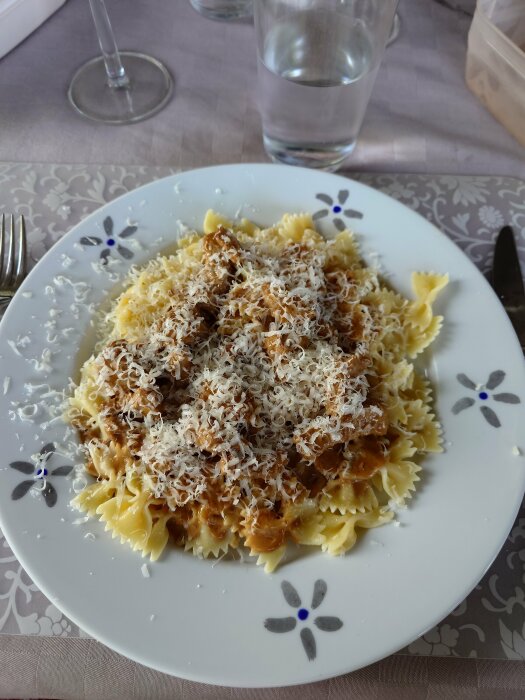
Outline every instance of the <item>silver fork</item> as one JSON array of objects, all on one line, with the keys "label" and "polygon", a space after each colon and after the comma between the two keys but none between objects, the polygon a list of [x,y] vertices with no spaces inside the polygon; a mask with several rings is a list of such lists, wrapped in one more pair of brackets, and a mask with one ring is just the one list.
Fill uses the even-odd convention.
[{"label": "silver fork", "polygon": [[[24,216],[20,216],[20,221],[17,234],[13,214],[9,218],[9,225],[6,232],[6,218],[4,213],[1,220],[0,229],[0,306],[8,305],[27,273],[27,253],[26,230]],[[7,246],[7,254],[5,251]]]}]

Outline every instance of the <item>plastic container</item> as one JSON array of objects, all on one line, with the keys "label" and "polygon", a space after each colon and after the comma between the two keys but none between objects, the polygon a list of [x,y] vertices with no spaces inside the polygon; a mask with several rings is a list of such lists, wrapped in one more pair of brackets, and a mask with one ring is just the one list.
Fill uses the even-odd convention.
[{"label": "plastic container", "polygon": [[521,144],[525,145],[525,0],[479,0],[469,33],[466,69],[466,81],[468,86],[492,114]]},{"label": "plastic container", "polygon": [[66,0],[0,0],[0,58],[9,52],[29,35],[63,4]]}]

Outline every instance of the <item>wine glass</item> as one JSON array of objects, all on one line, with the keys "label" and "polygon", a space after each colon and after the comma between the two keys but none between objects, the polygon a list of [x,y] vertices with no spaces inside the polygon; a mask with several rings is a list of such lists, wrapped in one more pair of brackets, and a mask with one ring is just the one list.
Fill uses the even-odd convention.
[{"label": "wine glass", "polygon": [[80,67],[74,75],[68,90],[68,99],[77,112],[93,120],[116,125],[133,123],[148,118],[162,109],[171,97],[173,89],[173,81],[167,69],[161,62],[150,56],[136,52],[119,52],[107,11],[104,0],[89,0],[91,10],[102,55],[91,60]]},{"label": "wine glass", "polygon": [[396,11],[393,22],[389,38],[388,37],[387,46],[388,46],[395,42],[399,36],[400,31],[401,27],[401,20],[399,15]]}]

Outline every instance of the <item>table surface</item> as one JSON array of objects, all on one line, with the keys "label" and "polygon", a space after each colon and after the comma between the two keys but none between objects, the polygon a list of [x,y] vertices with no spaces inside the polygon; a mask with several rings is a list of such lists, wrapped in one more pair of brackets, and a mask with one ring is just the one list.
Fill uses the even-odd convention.
[{"label": "table surface", "polygon": [[[117,128],[88,122],[75,114],[66,101],[66,89],[76,68],[98,52],[87,0],[69,0],[56,14],[0,62],[0,123],[2,127],[0,161],[166,165],[186,169],[213,163],[265,161],[257,109],[256,68],[252,22],[216,22],[200,17],[185,0],[106,0],[120,46],[153,54],[167,64],[175,79],[174,98],[164,111],[142,123]],[[381,67],[357,147],[347,164],[353,171],[464,173],[524,176],[525,172],[525,151],[465,88],[464,75],[467,35],[471,17],[433,0],[400,0],[402,27],[398,40],[388,49]]]},{"label": "table surface", "polygon": [[[218,163],[264,161],[255,80],[256,66],[251,22],[217,23],[202,18],[190,8],[187,0],[106,0],[121,48],[147,51],[164,61],[175,78],[175,97],[164,111],[146,122],[119,128],[94,124],[81,119],[69,107],[64,93],[75,68],[98,52],[87,0],[68,0],[62,9],[0,62],[0,86],[6,99],[0,100],[0,161],[112,164],[163,166],[184,169]],[[358,146],[344,167],[346,171],[492,174],[525,177],[525,151],[483,108],[465,86],[463,79],[469,16],[444,6],[439,0],[401,0],[402,33],[396,43],[389,48],[381,67]],[[90,640],[0,636],[0,697],[99,698],[238,698],[345,697],[352,692],[361,698],[427,698],[434,697],[475,698],[522,697],[525,690],[525,662],[395,657],[335,681],[292,689],[247,692],[212,688],[165,677],[128,661]],[[0,203],[6,211],[19,205],[14,195]],[[519,632],[510,641],[521,649]],[[71,223],[59,213],[65,231]],[[513,604],[525,610],[525,604],[517,599]]]}]

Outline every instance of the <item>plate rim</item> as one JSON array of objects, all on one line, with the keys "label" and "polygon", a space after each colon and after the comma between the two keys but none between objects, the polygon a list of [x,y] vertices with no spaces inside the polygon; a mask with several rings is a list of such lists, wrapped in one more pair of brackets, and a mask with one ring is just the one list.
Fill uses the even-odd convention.
[{"label": "plate rim", "polygon": [[[79,228],[83,226],[86,221],[91,221],[101,216],[118,201],[131,196],[135,196],[145,189],[169,180],[174,181],[188,174],[197,175],[201,172],[219,171],[241,169],[266,169],[270,171],[276,168],[289,171],[289,166],[283,166],[264,163],[258,164],[242,163],[238,164],[219,165],[195,169],[169,175],[152,181],[130,191],[104,204],[72,227],[58,242],[68,241],[73,238]],[[452,246],[462,257],[464,262],[468,263],[478,276],[478,283],[482,279],[486,290],[490,290],[496,299],[498,298],[479,269],[461,249],[443,232],[439,228],[416,212],[380,191],[376,190],[368,185],[342,175],[315,172],[315,176],[334,178],[334,181],[351,183],[359,189],[363,188],[382,198],[409,211],[437,233]],[[128,658],[167,674],[197,682],[223,686],[223,681],[187,671],[170,669],[161,664],[154,664],[150,660],[146,662],[128,650],[121,648],[120,644],[102,639],[99,633],[94,634],[90,629],[91,625],[83,622],[79,626],[107,646]],[[11,313],[15,313],[17,302],[26,285],[31,283],[33,270],[42,269],[46,264],[48,256],[52,257],[55,246],[52,246],[38,262],[26,279],[20,290],[15,297],[15,301],[10,305],[0,323],[0,338],[3,334],[4,318],[9,319]],[[469,592],[474,588],[491,566],[506,540],[519,509],[522,498],[520,497],[515,508],[510,525],[509,531],[505,532],[497,549],[491,555],[490,561],[484,564],[473,585],[469,588]],[[52,598],[45,591],[47,587],[40,585],[40,575],[33,576],[31,562],[27,567],[24,554],[21,559],[17,553],[18,546],[11,546],[11,540],[6,537],[15,555],[24,568],[43,593],[53,602]],[[349,672],[349,666],[353,671],[363,667],[363,664],[353,668],[348,664],[338,671],[332,671],[315,674],[315,678],[310,678],[306,683],[325,680]],[[369,660],[367,664],[376,662],[388,656],[402,648],[415,638],[411,633],[408,638],[397,644],[386,654],[382,652]],[[259,684],[236,683],[234,682],[225,687],[259,688],[266,687],[285,687],[282,683],[274,684],[266,682]],[[68,604],[64,608],[60,601],[56,606],[62,611],[74,622],[78,624],[75,611],[71,615]],[[423,634],[446,616],[441,613],[419,634]],[[0,526],[5,531],[4,509],[0,507]],[[303,679],[288,681],[285,685],[301,685],[305,683]],[[466,597],[462,592],[455,603],[448,612],[452,610]],[[514,333],[510,321],[502,309],[502,313],[507,320],[509,329]],[[305,170],[310,178],[313,171]],[[525,491],[525,474],[522,480]]]}]

